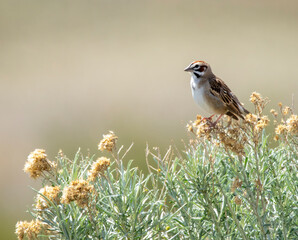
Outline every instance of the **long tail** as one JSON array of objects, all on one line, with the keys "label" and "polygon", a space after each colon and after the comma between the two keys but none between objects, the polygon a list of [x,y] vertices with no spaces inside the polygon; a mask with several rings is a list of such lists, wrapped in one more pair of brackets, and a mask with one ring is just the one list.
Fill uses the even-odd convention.
[{"label": "long tail", "polygon": [[243,107],[243,108],[245,115],[249,114],[250,112],[248,110]]},{"label": "long tail", "polygon": [[250,112],[248,110],[243,107],[243,114],[237,114],[230,111],[229,111],[225,114],[231,117],[236,120],[239,120],[238,116],[239,117],[243,119],[243,120],[245,119],[245,115],[249,114]]}]

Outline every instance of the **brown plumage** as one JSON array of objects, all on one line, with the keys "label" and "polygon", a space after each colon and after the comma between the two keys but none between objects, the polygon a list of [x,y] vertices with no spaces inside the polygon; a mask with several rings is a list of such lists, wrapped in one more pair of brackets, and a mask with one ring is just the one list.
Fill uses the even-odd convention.
[{"label": "brown plumage", "polygon": [[[210,86],[210,90],[209,90],[212,95],[217,97],[221,99],[221,100],[225,105],[227,109],[226,114],[235,119],[238,120],[238,117],[244,119],[243,114],[247,114],[250,112],[249,111],[245,109],[236,96],[222,80],[215,76],[216,77],[208,79]],[[242,109],[239,108],[242,107]]]},{"label": "brown plumage", "polygon": [[221,116],[225,114],[237,120],[240,118],[244,119],[244,116],[250,112],[245,109],[233,92],[230,89],[221,79],[214,75],[209,64],[203,61],[194,61],[184,70],[191,73],[191,84],[192,94],[195,101],[199,105],[208,112],[213,115],[211,117],[215,114],[220,114],[219,118],[216,120],[215,125]]}]

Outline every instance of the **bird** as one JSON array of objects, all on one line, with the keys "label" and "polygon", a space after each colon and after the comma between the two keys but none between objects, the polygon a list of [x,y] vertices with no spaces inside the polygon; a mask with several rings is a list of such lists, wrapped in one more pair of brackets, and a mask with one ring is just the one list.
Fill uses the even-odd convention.
[{"label": "bird", "polygon": [[[214,128],[223,115],[227,115],[231,117],[236,120],[239,120],[239,118],[244,119],[245,115],[250,113],[241,103],[236,96],[230,89],[223,80],[217,77],[212,71],[211,67],[207,62],[203,61],[193,61],[183,70],[190,73],[191,77],[190,84],[193,98],[196,103],[203,109],[212,116],[202,118],[211,122]],[[216,121],[212,123],[213,116],[219,114],[219,116]]]}]

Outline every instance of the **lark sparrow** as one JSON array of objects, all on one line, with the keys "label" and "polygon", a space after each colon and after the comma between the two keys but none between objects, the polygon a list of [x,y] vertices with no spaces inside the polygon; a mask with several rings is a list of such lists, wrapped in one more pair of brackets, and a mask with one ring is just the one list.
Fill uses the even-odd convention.
[{"label": "lark sparrow", "polygon": [[214,75],[209,64],[203,61],[193,61],[188,67],[183,70],[187,72],[190,72],[191,76],[190,87],[191,85],[192,95],[196,103],[208,113],[213,114],[208,118],[204,118],[211,121],[213,116],[216,114],[220,115],[217,120],[213,124],[215,126],[222,116],[225,114],[237,120],[240,116],[243,120],[245,115],[249,113],[243,106],[229,88],[221,79]]}]

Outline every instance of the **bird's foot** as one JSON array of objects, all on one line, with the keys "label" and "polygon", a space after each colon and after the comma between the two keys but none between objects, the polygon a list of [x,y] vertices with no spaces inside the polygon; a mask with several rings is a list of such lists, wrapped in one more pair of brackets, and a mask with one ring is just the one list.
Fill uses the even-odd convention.
[{"label": "bird's foot", "polygon": [[208,123],[212,123],[212,119],[214,115],[215,114],[211,115],[210,117],[205,117],[200,121],[207,121]]},{"label": "bird's foot", "polygon": [[210,127],[211,128],[215,128],[216,126],[216,125],[223,115],[223,114],[220,115],[214,123],[212,120],[212,119],[214,115],[215,114],[211,115],[210,117],[206,118],[206,117],[202,119],[203,122],[203,120],[207,121],[207,122]]}]

